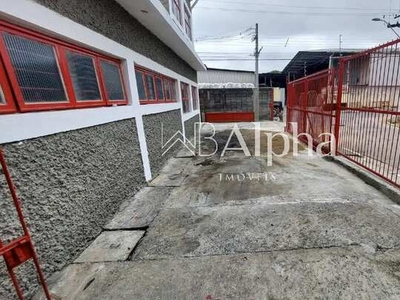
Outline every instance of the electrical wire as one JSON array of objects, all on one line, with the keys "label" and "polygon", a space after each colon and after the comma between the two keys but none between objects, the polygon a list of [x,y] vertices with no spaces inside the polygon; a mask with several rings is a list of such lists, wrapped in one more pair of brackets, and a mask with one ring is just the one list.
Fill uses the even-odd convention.
[{"label": "electrical wire", "polygon": [[[338,7],[316,6],[300,6],[292,5],[278,4],[274,4],[255,2],[232,1],[211,0],[203,0],[202,2],[222,3],[231,4],[255,5],[273,7],[298,8],[301,9],[316,9],[337,10],[345,10],[366,11],[379,11],[377,10],[389,12],[390,10],[379,8],[371,8],[349,7]],[[399,2],[399,11],[400,9],[400,0]]]},{"label": "electrical wire", "polygon": [[201,7],[197,7],[197,9],[209,10],[215,10],[229,12],[236,12],[255,13],[260,14],[258,13],[267,14],[276,14],[293,15],[297,15],[320,16],[327,16],[325,17],[331,16],[340,17],[353,16],[351,17],[359,16],[363,16],[365,17],[370,16],[374,16],[378,14],[382,14],[382,10],[381,12],[367,13],[354,13],[332,12],[309,12],[311,11],[305,12],[284,11],[264,10],[255,10],[247,9],[233,8],[211,7],[199,6]]}]

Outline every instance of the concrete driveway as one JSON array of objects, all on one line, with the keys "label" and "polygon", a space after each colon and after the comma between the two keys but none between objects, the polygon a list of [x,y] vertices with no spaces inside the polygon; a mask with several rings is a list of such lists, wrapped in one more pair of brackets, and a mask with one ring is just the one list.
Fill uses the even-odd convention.
[{"label": "concrete driveway", "polygon": [[[130,232],[140,235],[135,241],[129,240],[125,253],[119,259],[95,250],[84,255],[87,261],[80,259],[49,280],[54,299],[202,299],[206,300],[249,299],[400,299],[400,207],[341,167],[315,155],[309,156],[307,150],[303,149],[296,158],[293,153],[281,158],[274,158],[273,166],[267,166],[266,157],[246,157],[238,152],[230,152],[224,157],[219,157],[220,151],[213,157],[189,157],[183,152],[169,162],[159,176],[131,200],[123,204],[118,214],[104,227],[108,235]],[[251,151],[254,144],[252,127],[247,124],[240,126]],[[222,145],[229,136],[229,125],[221,125],[215,139]],[[276,123],[264,123],[263,130],[274,131],[283,129]],[[114,240],[108,249],[114,252],[126,244]],[[274,139],[274,150],[278,151],[283,147],[278,139]],[[210,150],[211,145],[205,145],[204,150]]]}]

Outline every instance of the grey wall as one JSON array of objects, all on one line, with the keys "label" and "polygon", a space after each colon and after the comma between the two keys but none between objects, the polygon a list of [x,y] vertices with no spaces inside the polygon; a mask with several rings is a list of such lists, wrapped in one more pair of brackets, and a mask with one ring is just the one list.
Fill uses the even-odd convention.
[{"label": "grey wall", "polygon": [[[61,268],[83,250],[100,232],[101,226],[116,212],[121,202],[132,195],[145,184],[135,120],[131,119],[25,141],[18,143],[4,145],[5,155],[15,183],[44,271],[48,275]],[[0,237],[15,237],[19,227],[3,176],[0,173]],[[31,293],[35,290],[36,277],[32,267],[24,265],[18,272],[24,289]],[[13,299],[15,294],[10,281],[4,271],[3,261],[0,265],[0,299]]]},{"label": "grey wall", "polygon": [[163,125],[163,134],[164,144],[178,131],[182,131],[181,114],[180,109],[167,112],[144,116],[143,117],[143,121],[147,144],[152,175],[153,179],[157,175],[167,160],[177,153],[181,145],[178,143],[173,147],[163,156],[163,152],[168,148],[168,146],[163,149],[162,150],[161,129]]},{"label": "grey wall", "polygon": [[200,122],[200,120],[199,115],[197,115],[192,118],[184,122],[185,130],[185,135],[187,139],[193,140],[194,137],[195,125],[196,122]]},{"label": "grey wall", "polygon": [[160,40],[142,25],[117,3],[113,0],[34,0],[34,1],[47,7],[70,19],[87,27],[139,53],[192,80],[197,82],[197,73],[191,67]]}]

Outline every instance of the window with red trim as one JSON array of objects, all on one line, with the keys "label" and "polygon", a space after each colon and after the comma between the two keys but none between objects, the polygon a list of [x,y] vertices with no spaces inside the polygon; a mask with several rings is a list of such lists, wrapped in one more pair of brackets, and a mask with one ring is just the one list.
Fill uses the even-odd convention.
[{"label": "window with red trim", "polygon": [[190,112],[190,104],[189,97],[190,99],[189,92],[189,85],[185,83],[181,82],[181,90],[182,100],[183,112],[186,113]]},{"label": "window with red trim", "polygon": [[111,61],[108,61],[104,59],[100,59],[101,71],[101,75],[103,79],[105,91],[106,92],[105,97],[109,103],[114,105],[119,104],[123,104],[126,98],[123,80],[121,70],[119,64]]},{"label": "window with red trim", "polygon": [[185,32],[188,36],[191,40],[192,39],[192,35],[191,20],[191,15],[188,8],[185,5],[185,17],[184,15],[185,22],[184,27],[185,25]]},{"label": "window with red trim", "polygon": [[126,94],[124,90],[121,68],[121,62],[86,49],[46,36],[42,34],[0,21],[0,56],[1,60],[0,69],[0,112],[18,111],[23,112],[43,110],[65,109],[83,107],[127,104]]},{"label": "window with red trim", "polygon": [[100,91],[99,83],[95,68],[95,58],[92,56],[70,50],[66,50],[66,56],[69,74],[72,80],[72,84],[76,101],[79,102],[91,101],[96,102],[102,102],[103,100]]},{"label": "window with red trim", "polygon": [[182,22],[182,15],[180,3],[180,0],[172,0],[172,11],[175,16],[181,25]]},{"label": "window with red trim", "polygon": [[198,108],[198,95],[197,88],[193,86],[191,87],[192,89],[192,104],[193,110],[197,110]]},{"label": "window with red trim", "polygon": [[176,102],[176,92],[175,90],[176,82],[174,79],[170,78],[158,73],[151,71],[141,67],[136,67],[135,70],[139,99],[141,104],[156,104],[172,102]]}]

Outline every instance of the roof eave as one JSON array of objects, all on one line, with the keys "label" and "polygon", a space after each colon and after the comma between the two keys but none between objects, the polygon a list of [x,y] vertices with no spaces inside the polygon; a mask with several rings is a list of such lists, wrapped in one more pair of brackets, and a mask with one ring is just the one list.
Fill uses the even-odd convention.
[{"label": "roof eave", "polygon": [[165,44],[169,47],[195,70],[200,71],[206,70],[205,66],[196,52],[193,44],[184,34],[175,22],[174,22],[165,8],[159,0],[115,0],[126,10]]}]

